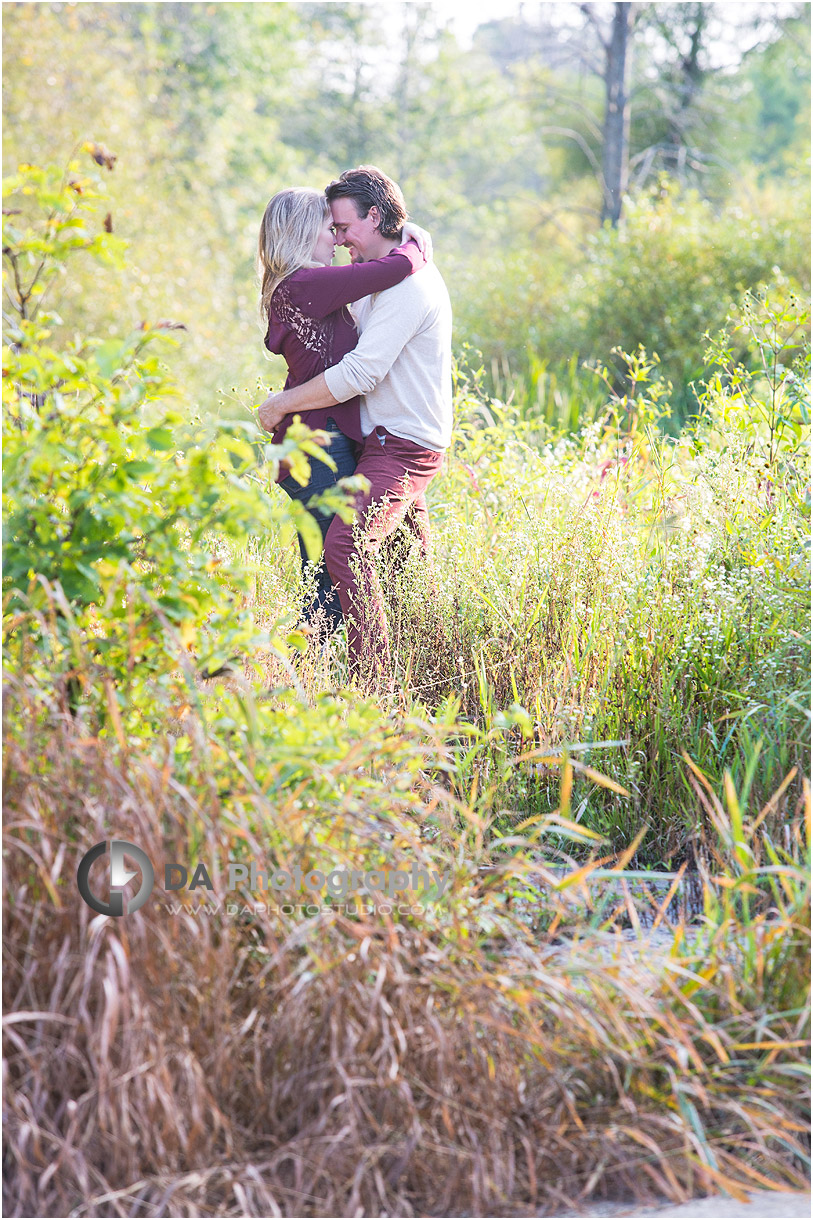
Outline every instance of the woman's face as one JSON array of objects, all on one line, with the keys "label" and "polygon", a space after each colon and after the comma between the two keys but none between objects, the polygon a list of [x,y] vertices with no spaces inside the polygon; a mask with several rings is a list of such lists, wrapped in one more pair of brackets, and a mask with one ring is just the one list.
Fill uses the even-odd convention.
[{"label": "woman's face", "polygon": [[333,231],[333,220],[329,213],[324,220],[314,248],[313,257],[314,261],[323,265],[328,266],[332,264],[335,250],[335,239]]}]

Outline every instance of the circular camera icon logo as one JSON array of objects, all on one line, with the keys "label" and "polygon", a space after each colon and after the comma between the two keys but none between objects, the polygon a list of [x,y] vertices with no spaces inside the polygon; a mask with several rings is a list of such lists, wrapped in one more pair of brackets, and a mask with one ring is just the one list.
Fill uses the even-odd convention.
[{"label": "circular camera icon logo", "polygon": [[[154,885],[154,869],[149,857],[141,848],[127,841],[113,840],[99,842],[84,855],[77,869],[77,885],[83,900],[95,911],[104,915],[117,916],[134,913],[148,900]],[[89,882],[90,869],[94,862],[109,851],[110,857],[110,888],[109,901],[105,902],[96,897],[91,890]],[[125,855],[136,863],[143,879],[140,888],[135,896],[128,899],[126,913],[124,907],[124,895],[120,891],[137,873],[128,869],[125,864]]]}]

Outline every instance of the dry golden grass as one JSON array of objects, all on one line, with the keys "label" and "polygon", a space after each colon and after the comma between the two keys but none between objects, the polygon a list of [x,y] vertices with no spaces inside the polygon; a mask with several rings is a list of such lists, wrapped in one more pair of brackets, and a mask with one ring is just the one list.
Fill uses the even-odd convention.
[{"label": "dry golden grass", "polygon": [[[197,783],[178,784],[170,766],[85,736],[68,719],[37,723],[29,707],[10,699],[15,726],[6,751],[5,921],[6,1215],[60,1216],[285,1216],[553,1214],[600,1196],[644,1201],[766,1185],[803,1188],[806,1093],[799,1066],[805,1057],[805,898],[751,920],[759,954],[738,954],[732,922],[709,931],[701,969],[681,931],[659,962],[644,948],[633,962],[595,950],[589,937],[574,951],[539,943],[499,899],[516,861],[477,876],[476,866],[488,859],[480,827],[461,852],[466,811],[459,808],[430,843],[410,816],[392,813],[395,840],[438,869],[458,861],[452,899],[420,919],[324,910],[310,919],[268,911],[241,918],[168,913],[156,868],[156,891],[139,913],[119,919],[93,915],[75,889],[76,866],[89,845],[114,835],[140,844],[154,861],[175,858],[227,859],[240,841],[257,852],[270,840],[278,856],[303,851],[302,814],[292,790],[225,796],[208,780],[203,751]],[[362,804],[342,809],[357,833],[329,846],[342,860],[363,862],[379,814]],[[773,1016],[777,987],[796,969],[794,1002]],[[330,823],[330,802],[310,816]]]}]

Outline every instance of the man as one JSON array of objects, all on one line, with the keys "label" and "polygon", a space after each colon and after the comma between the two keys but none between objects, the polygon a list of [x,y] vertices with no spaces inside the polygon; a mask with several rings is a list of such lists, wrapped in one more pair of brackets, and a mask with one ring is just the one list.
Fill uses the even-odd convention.
[{"label": "man", "polygon": [[[424,492],[442,464],[443,453],[450,443],[452,424],[451,353],[451,308],[446,287],[433,263],[398,285],[356,304],[356,315],[361,335],[358,347],[325,373],[303,385],[268,397],[257,412],[262,426],[270,432],[285,414],[299,412],[307,424],[307,412],[362,395],[361,430],[366,440],[355,472],[369,479],[369,491],[355,496],[356,522],[345,523],[336,515],[325,540],[325,564],[338,593],[347,625],[351,670],[367,685],[383,673],[389,661],[389,641],[381,591],[374,570],[374,556],[382,541],[404,523],[416,537],[425,556],[429,550],[429,524]],[[377,168],[367,166],[345,172],[327,188],[338,243],[347,246],[354,262],[383,257],[399,244],[407,213],[400,188]]]}]

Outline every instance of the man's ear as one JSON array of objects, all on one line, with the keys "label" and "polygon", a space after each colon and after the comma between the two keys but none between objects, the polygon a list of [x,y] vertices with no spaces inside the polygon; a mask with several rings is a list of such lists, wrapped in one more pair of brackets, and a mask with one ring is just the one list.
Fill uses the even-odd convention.
[{"label": "man's ear", "polygon": [[368,216],[372,221],[376,229],[380,229],[381,218],[379,210],[376,205],[372,205],[369,209]]}]

